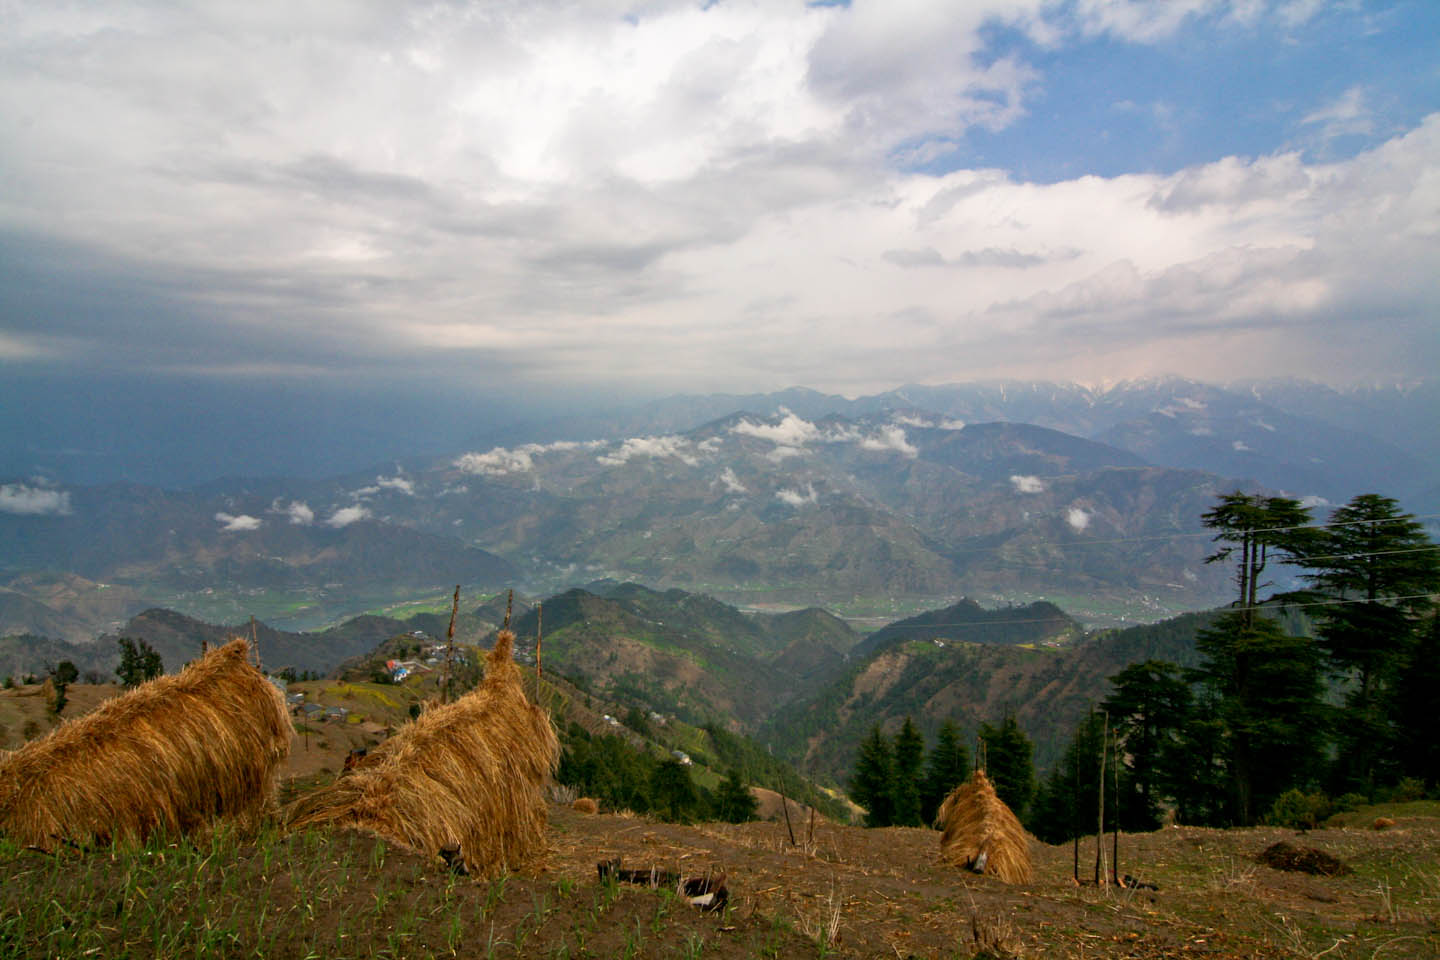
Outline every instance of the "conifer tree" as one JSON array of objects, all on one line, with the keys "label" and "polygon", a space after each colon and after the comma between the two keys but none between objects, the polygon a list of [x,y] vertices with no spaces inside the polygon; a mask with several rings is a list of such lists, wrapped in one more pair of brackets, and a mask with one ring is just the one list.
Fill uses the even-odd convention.
[{"label": "conifer tree", "polygon": [[[1318,592],[1336,602],[1317,608],[1320,621],[1318,641],[1338,675],[1353,678],[1356,685],[1347,697],[1345,722],[1340,725],[1334,788],[1338,791],[1359,790],[1371,794],[1377,784],[1378,767],[1402,732],[1390,725],[1394,714],[1385,707],[1408,649],[1414,645],[1418,624],[1435,606],[1433,595],[1440,587],[1440,554],[1413,515],[1402,512],[1394,499],[1366,493],[1335,510],[1306,563],[1315,572],[1305,577]],[[1401,775],[1392,768],[1389,780]]]},{"label": "conifer tree", "polygon": [[1226,614],[1197,636],[1197,646],[1205,660],[1195,674],[1212,692],[1224,735],[1223,752],[1231,789],[1229,814],[1233,822],[1249,826],[1284,790],[1306,783],[1315,773],[1323,743],[1323,713],[1318,651],[1310,639],[1287,635],[1273,620],[1242,610]]},{"label": "conifer tree", "polygon": [[901,826],[921,826],[920,776],[924,757],[924,740],[908,715],[894,741],[894,774],[892,780],[894,799],[893,824]]},{"label": "conifer tree", "polygon": [[893,775],[893,757],[890,743],[876,724],[859,747],[854,777],[851,783],[851,795],[853,800],[867,811],[865,822],[869,828],[892,825],[894,816],[892,779]]},{"label": "conifer tree", "polygon": [[939,729],[935,746],[928,756],[924,775],[921,785],[921,820],[925,825],[934,822],[940,804],[953,788],[970,776],[970,758],[957,726],[952,719],[947,718]]},{"label": "conifer tree", "polygon": [[744,783],[738,770],[732,767],[726,777],[718,787],[715,796],[716,809],[718,818],[726,822],[741,823],[755,819],[758,803]]},{"label": "conifer tree", "polygon": [[1159,826],[1161,799],[1173,795],[1173,784],[1183,776],[1183,769],[1190,761],[1181,750],[1183,734],[1190,720],[1192,694],[1179,666],[1173,663],[1151,660],[1129,666],[1110,678],[1114,691],[1101,705],[1109,715],[1120,749],[1126,758],[1127,778],[1133,792],[1122,805],[1122,825],[1129,830],[1149,830]]},{"label": "conifer tree", "polygon": [[1013,715],[1007,714],[998,727],[982,724],[978,733],[985,750],[985,770],[1000,799],[1021,819],[1034,791],[1033,745],[1020,728]]}]

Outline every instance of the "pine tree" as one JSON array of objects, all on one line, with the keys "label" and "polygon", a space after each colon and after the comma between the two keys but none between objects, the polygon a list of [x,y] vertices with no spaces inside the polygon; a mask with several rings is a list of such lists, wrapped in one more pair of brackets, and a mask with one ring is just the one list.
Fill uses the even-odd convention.
[{"label": "pine tree", "polygon": [[1440,615],[1432,615],[1427,626],[1418,631],[1402,657],[1394,685],[1386,704],[1387,712],[1396,734],[1389,747],[1389,759],[1400,776],[1421,779],[1432,789],[1440,785],[1440,713],[1435,704],[1436,691],[1440,689]]},{"label": "pine tree", "polygon": [[891,745],[877,724],[860,745],[854,776],[851,783],[851,795],[853,800],[867,811],[865,822],[868,827],[890,826],[894,816],[892,780],[893,774],[893,759]]},{"label": "pine tree", "polygon": [[117,642],[120,652],[120,662],[115,673],[123,686],[133,688],[164,673],[163,665],[160,655],[145,640],[120,637]]},{"label": "pine tree", "polygon": [[1418,623],[1435,605],[1432,596],[1440,585],[1440,555],[1414,516],[1401,512],[1396,500],[1368,493],[1335,510],[1306,563],[1315,572],[1305,577],[1318,592],[1338,602],[1319,608],[1319,643],[1338,674],[1353,678],[1357,683],[1346,699],[1346,721],[1339,726],[1339,749],[1334,786],[1337,791],[1359,790],[1373,794],[1380,762],[1400,733],[1392,727],[1383,702],[1398,675],[1397,670],[1416,633]]},{"label": "pine tree", "polygon": [[1193,695],[1180,667],[1173,663],[1152,660],[1130,666],[1109,678],[1114,690],[1101,706],[1108,713],[1122,754],[1126,757],[1127,779],[1134,791],[1121,806],[1123,827],[1130,830],[1149,830],[1159,826],[1161,799],[1173,795],[1169,789],[1189,761],[1179,747],[1190,718]]},{"label": "pine tree", "polygon": [[[1105,725],[1104,715],[1092,710],[1079,723],[1062,759],[1041,784],[1035,795],[1026,824],[1044,842],[1057,844],[1078,836],[1093,835],[1098,819],[1098,794],[1101,752]],[[1107,825],[1113,816],[1112,801],[1107,800]],[[1107,776],[1106,793],[1112,789]]]},{"label": "pine tree", "polygon": [[936,745],[929,755],[921,785],[921,820],[925,825],[933,822],[941,803],[953,788],[963,782],[970,774],[970,758],[957,726],[952,719],[946,718],[938,733]]},{"label": "pine tree", "polygon": [[1307,553],[1315,535],[1308,510],[1294,499],[1242,493],[1238,490],[1221,496],[1219,505],[1202,514],[1202,524],[1218,531],[1213,540],[1227,545],[1205,559],[1206,563],[1229,560],[1238,553],[1235,581],[1238,589],[1236,606],[1242,611],[1248,625],[1259,602],[1260,578],[1273,555],[1284,563],[1297,563],[1296,556]]},{"label": "pine tree", "polygon": [[982,724],[978,733],[985,750],[985,770],[1000,799],[1021,819],[1035,789],[1033,762],[1033,744],[1020,729],[1013,715],[1007,715],[998,727]]},{"label": "pine tree", "polygon": [[1230,818],[1242,825],[1251,825],[1283,791],[1306,783],[1316,771],[1322,745],[1323,717],[1318,651],[1309,639],[1287,635],[1271,620],[1244,610],[1227,614],[1197,636],[1197,647],[1205,659],[1195,675],[1212,691],[1224,733],[1224,758],[1231,784]]},{"label": "pine tree", "polygon": [[717,788],[715,796],[716,812],[719,819],[733,823],[741,823],[755,819],[758,803],[744,783],[738,770],[732,767],[726,777]]},{"label": "pine tree", "polygon": [[908,715],[894,741],[894,772],[892,781],[894,798],[893,824],[903,826],[921,826],[920,776],[924,757],[924,740]]}]

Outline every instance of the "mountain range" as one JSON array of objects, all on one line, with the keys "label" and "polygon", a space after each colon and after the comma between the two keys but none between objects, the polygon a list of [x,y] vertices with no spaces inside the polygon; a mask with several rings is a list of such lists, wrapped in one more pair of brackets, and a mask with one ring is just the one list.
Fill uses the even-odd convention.
[{"label": "mountain range", "polygon": [[855,400],[796,389],[765,395],[676,397],[595,421],[573,417],[529,425],[525,439],[328,478],[224,478],[179,490],[131,484],[65,486],[30,477],[0,483],[0,631],[86,642],[154,605],[232,623],[252,613],[277,626],[311,630],[409,599],[442,600],[457,582],[471,592],[518,586],[532,594],[555,593],[605,577],[712,595],[760,611],[824,606],[864,626],[971,597],[989,603],[1052,601],[1089,623],[1124,624],[1213,605],[1229,596],[1223,571],[1203,563],[1210,542],[1198,519],[1221,492],[1236,488],[1283,491],[1323,508],[1361,492],[1386,493],[1420,515],[1440,513],[1440,449],[1432,424],[1440,399],[1435,384],[1345,393],[1297,382],[1216,386],[1168,378],[1097,388],[1069,384],[1005,383],[907,387]]}]

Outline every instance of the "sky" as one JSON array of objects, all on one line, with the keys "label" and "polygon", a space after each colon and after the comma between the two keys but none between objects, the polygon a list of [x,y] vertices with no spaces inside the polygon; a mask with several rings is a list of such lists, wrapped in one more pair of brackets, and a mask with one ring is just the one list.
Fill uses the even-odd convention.
[{"label": "sky", "polygon": [[26,417],[44,417],[34,393],[68,396],[83,414],[137,391],[147,398],[125,421],[211,396],[319,397],[343,410],[403,392],[418,411],[454,396],[546,399],[809,387],[854,396],[900,385],[1018,377],[1100,383],[1169,373],[1209,380],[1293,375],[1335,384],[1429,376],[1440,358],[1440,5],[1429,0],[886,0],[882,2],[480,2],[193,0],[189,2],[10,0],[0,6],[0,378],[29,391]]}]

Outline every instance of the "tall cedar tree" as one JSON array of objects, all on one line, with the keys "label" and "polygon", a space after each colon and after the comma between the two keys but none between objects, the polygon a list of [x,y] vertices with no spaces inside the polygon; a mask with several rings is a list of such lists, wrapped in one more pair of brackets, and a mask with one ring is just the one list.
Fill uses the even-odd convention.
[{"label": "tall cedar tree", "polygon": [[[997,728],[983,723],[978,732],[984,747],[984,768],[1000,799],[1021,819],[1034,791],[1033,745],[1021,730],[1013,715],[1007,715]],[[977,768],[982,765],[977,757]]]},{"label": "tall cedar tree", "polygon": [[1266,616],[1248,616],[1253,610],[1229,612],[1197,636],[1197,647],[1204,659],[1195,674],[1213,693],[1224,732],[1224,759],[1230,782],[1230,819],[1248,827],[1284,790],[1306,784],[1316,771],[1323,744],[1322,685],[1317,648],[1308,638],[1290,636]]},{"label": "tall cedar tree", "polygon": [[[1389,697],[1406,651],[1414,644],[1418,624],[1435,606],[1432,596],[1440,585],[1440,555],[1413,515],[1402,512],[1394,499],[1366,493],[1335,510],[1306,563],[1314,572],[1305,576],[1315,590],[1339,602],[1319,607],[1319,643],[1338,674],[1356,681],[1346,698],[1346,720],[1337,728],[1339,752],[1332,786],[1337,792],[1360,791],[1371,795],[1377,785],[1378,768],[1400,733],[1390,726],[1384,701]],[[1392,768],[1384,779],[1395,780],[1400,772]]]},{"label": "tall cedar tree", "polygon": [[952,719],[947,718],[939,729],[935,746],[928,756],[924,776],[921,783],[921,819],[923,824],[932,824],[944,799],[954,787],[965,781],[970,776],[970,758],[957,726]]},{"label": "tall cedar tree", "polygon": [[894,796],[893,824],[901,826],[921,826],[920,778],[924,755],[924,740],[908,715],[894,740],[894,772],[892,781]]},{"label": "tall cedar tree", "polygon": [[1440,712],[1435,705],[1436,690],[1440,690],[1440,615],[1432,614],[1428,626],[1419,631],[1404,657],[1388,704],[1390,719],[1397,734],[1391,745],[1391,761],[1401,775],[1423,780],[1432,790],[1440,785]]},{"label": "tall cedar tree", "polygon": [[1182,778],[1191,759],[1182,748],[1183,736],[1190,719],[1193,696],[1179,666],[1169,662],[1152,660],[1130,665],[1109,679],[1114,690],[1101,706],[1109,715],[1134,793],[1122,803],[1122,824],[1128,830],[1152,830],[1160,824],[1162,799],[1173,796],[1173,785]]},{"label": "tall cedar tree", "polygon": [[855,802],[867,810],[865,825],[871,827],[892,825],[894,816],[892,779],[893,775],[893,757],[890,743],[876,724],[859,747],[854,777],[851,783],[851,795]]},{"label": "tall cedar tree", "polygon": [[741,823],[755,819],[758,803],[744,783],[738,770],[731,768],[725,780],[720,783],[715,794],[716,815],[721,820],[733,823]]},{"label": "tall cedar tree", "polygon": [[700,798],[686,766],[674,758],[668,758],[659,762],[651,773],[650,782],[650,795],[654,810],[673,821],[687,821],[692,818],[700,802]]},{"label": "tall cedar tree", "polygon": [[120,637],[117,642],[120,652],[120,661],[115,673],[123,686],[133,688],[164,673],[162,658],[145,640]]},{"label": "tall cedar tree", "polygon": [[[1092,710],[1080,722],[1061,760],[1037,789],[1026,823],[1031,832],[1046,843],[1058,844],[1077,836],[1093,835],[1097,825],[1100,764],[1105,722],[1104,715]],[[1112,825],[1114,817],[1111,780],[1107,774],[1106,824]]]},{"label": "tall cedar tree", "polygon": [[1242,493],[1238,490],[1221,496],[1219,504],[1202,515],[1202,524],[1218,531],[1212,540],[1226,545],[1205,559],[1205,563],[1236,560],[1237,606],[1245,616],[1247,623],[1254,619],[1254,610],[1258,606],[1262,575],[1272,559],[1285,563],[1297,563],[1296,557],[1309,552],[1317,532],[1312,528],[1309,512],[1294,499]]}]

